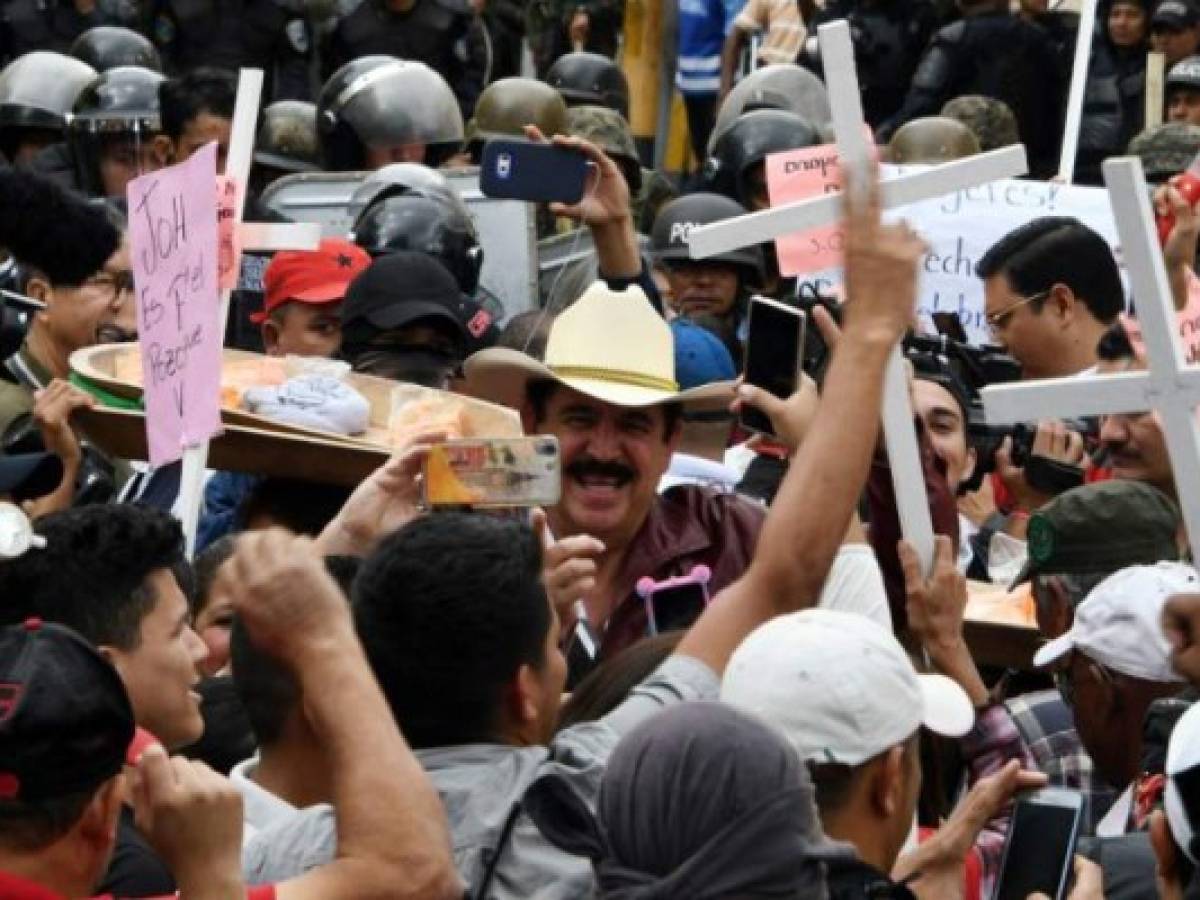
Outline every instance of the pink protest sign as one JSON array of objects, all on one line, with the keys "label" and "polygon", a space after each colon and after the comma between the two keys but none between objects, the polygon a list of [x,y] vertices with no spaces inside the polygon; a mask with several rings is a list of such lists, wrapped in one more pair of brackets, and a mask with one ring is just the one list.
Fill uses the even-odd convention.
[{"label": "pink protest sign", "polygon": [[218,280],[220,290],[232,290],[236,288],[240,269],[240,245],[235,213],[238,190],[236,181],[230,176],[218,175],[216,180],[217,188],[218,252]]},{"label": "pink protest sign", "polygon": [[[842,185],[840,163],[835,143],[770,154],[766,157],[765,169],[770,206],[775,207],[829,193],[840,192]],[[841,267],[845,233],[839,223],[786,235],[775,241],[781,275],[787,276],[804,275]],[[874,158],[879,158],[870,127],[864,126],[865,136]]]},{"label": "pink protest sign", "polygon": [[217,207],[214,189],[217,147],[210,143],[192,155],[186,162],[135,179],[128,184],[129,231],[138,312],[150,463],[158,466],[181,458],[184,448],[201,444],[220,431],[220,365],[223,336],[218,326],[219,304],[217,269]]}]

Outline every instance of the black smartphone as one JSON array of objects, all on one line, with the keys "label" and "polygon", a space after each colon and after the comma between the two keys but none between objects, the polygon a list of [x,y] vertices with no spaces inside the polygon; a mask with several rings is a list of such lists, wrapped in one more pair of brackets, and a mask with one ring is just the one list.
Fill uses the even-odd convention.
[{"label": "black smartphone", "polygon": [[1001,872],[996,885],[994,900],[1027,900],[1030,894],[1039,892],[1055,900],[1065,898],[1073,869],[1073,860],[1082,811],[1082,799],[1079,792],[1065,789],[1044,789],[1018,798],[1015,802],[1005,846]]},{"label": "black smartphone", "polygon": [[697,565],[690,573],[656,582],[651,577],[644,577],[637,582],[636,591],[642,599],[646,610],[649,635],[689,628],[701,615],[709,602],[708,585],[711,573],[707,566]]},{"label": "black smartphone", "polygon": [[[750,299],[744,374],[744,380],[784,400],[796,390],[801,364],[801,350],[805,342],[807,317],[803,310],[766,297],[754,296]],[[774,429],[766,414],[747,405],[743,405],[739,421],[747,429],[761,434],[774,435]]]},{"label": "black smartphone", "polygon": [[547,144],[511,139],[494,139],[485,143],[480,172],[480,190],[486,197],[516,199],[537,203],[560,202],[567,204],[576,204],[584,197],[590,170],[588,160],[579,152]]}]

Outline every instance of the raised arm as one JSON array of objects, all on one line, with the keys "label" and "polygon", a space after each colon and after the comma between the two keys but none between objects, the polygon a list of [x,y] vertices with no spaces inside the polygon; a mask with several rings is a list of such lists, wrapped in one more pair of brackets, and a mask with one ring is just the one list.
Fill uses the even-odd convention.
[{"label": "raised arm", "polygon": [[221,588],[236,598],[236,609],[253,641],[288,666],[301,688],[305,713],[329,760],[338,837],[336,860],[277,887],[280,900],[333,900],[337,898],[462,898],[463,890],[452,864],[447,826],[440,799],[398,729],[357,639],[347,603],[325,569],[312,541],[275,530],[242,536],[233,557],[220,569]]},{"label": "raised arm", "polygon": [[[881,222],[877,180],[873,178],[868,191],[847,191],[845,268],[847,300],[843,307],[844,331],[834,353],[815,418],[789,469],[765,523],[751,565],[742,578],[722,591],[684,638],[677,652],[702,661],[721,673],[733,651],[750,631],[774,616],[814,605],[864,485],[879,429],[883,379],[888,357],[913,316],[918,261],[925,249],[922,240],[905,225],[886,225]],[[830,325],[823,309],[813,314]]]}]

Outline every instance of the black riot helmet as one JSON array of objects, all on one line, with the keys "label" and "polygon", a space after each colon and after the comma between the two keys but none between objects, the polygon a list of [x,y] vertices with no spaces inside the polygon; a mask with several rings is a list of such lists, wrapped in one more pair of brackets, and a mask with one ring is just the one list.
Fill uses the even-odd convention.
[{"label": "black riot helmet", "polygon": [[159,86],[165,79],[161,74],[143,67],[117,67],[100,74],[82,90],[73,108],[68,128],[68,139],[81,190],[95,196],[103,195],[103,183],[100,173],[100,155],[106,141],[114,139],[128,139],[136,145],[150,141],[161,129]]},{"label": "black riot helmet", "polygon": [[628,118],[630,93],[627,80],[621,69],[612,59],[594,52],[576,51],[560,56],[548,70],[545,81],[561,93],[568,106],[585,105],[598,105],[607,107],[620,113],[623,117]]},{"label": "black riot helmet", "polygon": [[809,121],[794,113],[778,109],[757,109],[742,114],[718,139],[705,165],[705,177],[711,190],[723,194],[749,206],[753,192],[747,176],[753,166],[764,161],[766,156],[772,153],[819,145],[822,141],[820,133]]},{"label": "black riot helmet", "polygon": [[365,168],[367,146],[393,147],[416,144],[425,145],[424,163],[435,166],[457,152],[463,140],[463,122],[457,99],[445,79],[425,64],[376,55],[359,58],[339,68],[322,88],[317,105],[317,124],[325,167],[330,171],[350,171]]},{"label": "black riot helmet", "polygon": [[8,160],[13,161],[21,145],[33,137],[32,132],[43,132],[45,139],[38,143],[48,143],[64,138],[67,117],[80,93],[97,75],[89,65],[55,52],[35,51],[20,56],[0,71],[0,150]]},{"label": "black riot helmet", "polygon": [[[693,262],[687,243],[688,237],[694,228],[746,214],[747,210],[732,199],[716,193],[699,192],[686,195],[670,201],[661,208],[654,222],[651,233],[651,252],[654,258],[668,266]],[[741,276],[742,287],[761,286],[763,278],[763,261],[760,249],[756,246],[747,246],[705,258],[708,262],[726,264],[735,267]]]},{"label": "black riot helmet", "polygon": [[[356,222],[366,208],[382,193],[396,187],[428,193],[432,191],[446,194],[449,200],[462,206],[465,215],[465,205],[446,177],[440,171],[418,163],[393,163],[368,173],[346,204],[349,222]],[[393,194],[402,193],[402,190],[391,190]]]},{"label": "black riot helmet", "polygon": [[374,258],[402,250],[413,250],[435,257],[451,272],[464,294],[473,295],[477,289],[484,256],[474,224],[465,205],[452,191],[391,185],[378,192],[356,220],[353,231],[355,242]]},{"label": "black riot helmet", "polygon": [[69,51],[71,56],[86,63],[98,72],[104,72],[121,66],[137,66],[157,72],[162,72],[161,59],[157,50],[147,38],[132,29],[118,26],[96,26],[81,33],[72,44]]}]

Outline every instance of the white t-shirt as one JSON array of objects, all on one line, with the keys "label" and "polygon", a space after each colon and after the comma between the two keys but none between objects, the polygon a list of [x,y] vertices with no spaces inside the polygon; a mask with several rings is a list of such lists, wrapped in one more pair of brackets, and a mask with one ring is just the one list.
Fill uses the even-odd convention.
[{"label": "white t-shirt", "polygon": [[889,606],[881,570],[871,547],[866,544],[845,544],[839,548],[827,577],[818,606],[822,608],[860,614],[873,621],[890,632],[892,628]]}]

